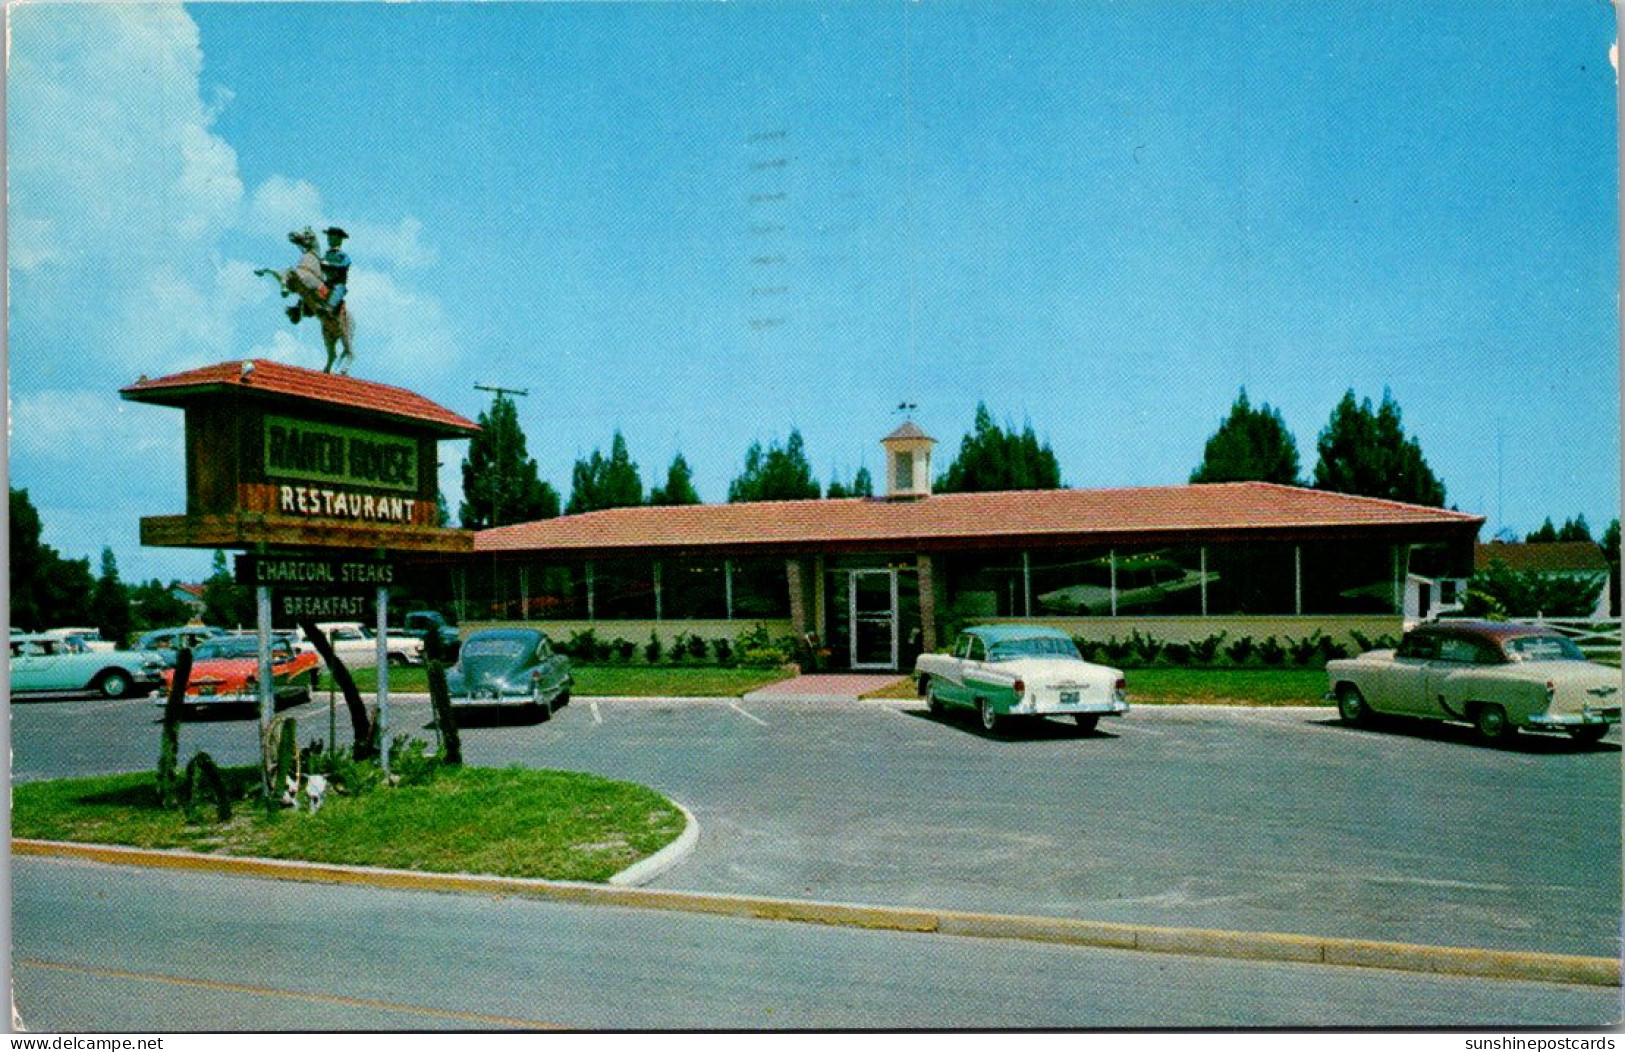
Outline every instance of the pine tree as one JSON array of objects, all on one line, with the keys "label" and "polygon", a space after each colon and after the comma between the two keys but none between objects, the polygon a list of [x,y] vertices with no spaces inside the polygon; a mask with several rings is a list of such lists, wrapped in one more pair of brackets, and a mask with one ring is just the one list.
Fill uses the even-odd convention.
[{"label": "pine tree", "polygon": [[1445,487],[1428,466],[1417,439],[1405,437],[1399,406],[1386,389],[1380,407],[1373,411],[1369,398],[1357,404],[1353,391],[1349,390],[1334,410],[1316,445],[1320,456],[1314,470],[1313,486],[1318,489],[1380,498],[1439,508],[1445,504]]},{"label": "pine tree", "polygon": [[746,453],[744,471],[730,483],[728,497],[729,503],[808,499],[818,499],[822,490],[813,476],[805,454],[804,441],[798,429],[792,431],[784,447],[773,441],[765,452],[759,442],[753,442]]},{"label": "pine tree", "polygon": [[525,436],[520,428],[515,403],[505,395],[498,393],[489,411],[480,413],[478,421],[482,429],[471,438],[467,458],[462,463],[463,497],[458,516],[464,528],[475,529],[555,517],[559,514],[559,496],[551,485],[539,479],[536,461],[527,455]]},{"label": "pine tree", "polygon": [[1528,534],[1525,538],[1525,543],[1555,543],[1558,539],[1558,533],[1551,520],[1548,516],[1541,526]]},{"label": "pine tree", "polygon": [[1207,441],[1202,461],[1190,476],[1190,483],[1212,483],[1242,481],[1263,481],[1291,485],[1299,484],[1299,457],[1295,442],[1285,426],[1279,411],[1264,403],[1256,410],[1251,407],[1243,387],[1225,420]]},{"label": "pine tree", "polygon": [[110,547],[104,547],[101,557],[101,574],[96,583],[92,604],[92,618],[103,639],[123,644],[132,632],[133,622],[130,591],[119,578],[115,556]]},{"label": "pine tree", "polygon": [[1000,428],[984,403],[978,403],[971,433],[962,439],[958,455],[934,484],[938,492],[981,492],[1061,488],[1062,482],[1058,462],[1048,444],[1040,442],[1030,423],[1026,424],[1020,434]]},{"label": "pine tree", "polygon": [[610,457],[606,458],[596,448],[587,460],[577,460],[572,471],[572,486],[566,513],[571,515],[617,507],[634,506],[644,503],[643,488],[637,464],[631,460],[622,433],[617,429],[613,435]]},{"label": "pine tree", "polygon": [[91,618],[95,582],[90,572],[88,559],[65,559],[51,546],[42,542],[43,522],[25,489],[9,490],[10,555],[9,560],[10,614],[12,627],[40,630],[56,625],[86,624]]},{"label": "pine tree", "polygon": [[691,505],[700,504],[701,500],[693,484],[691,470],[682,454],[678,451],[669,467],[665,484],[651,489],[648,500],[649,505]]},{"label": "pine tree", "polygon": [[222,627],[239,627],[257,624],[253,593],[248,587],[237,585],[229,567],[225,552],[217,549],[213,555],[211,574],[204,584],[203,603],[203,617],[206,624]]}]

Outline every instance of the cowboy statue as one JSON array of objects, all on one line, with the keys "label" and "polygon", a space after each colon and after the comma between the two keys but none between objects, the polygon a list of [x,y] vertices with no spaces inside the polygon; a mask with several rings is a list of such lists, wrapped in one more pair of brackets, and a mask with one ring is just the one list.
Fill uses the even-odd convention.
[{"label": "cowboy statue", "polygon": [[[298,263],[288,270],[260,269],[255,271],[256,276],[268,276],[277,281],[282,295],[294,295],[299,301],[285,310],[290,322],[296,324],[305,317],[319,318],[327,357],[325,371],[347,374],[353,359],[353,320],[345,300],[350,258],[339,247],[348,235],[339,227],[328,227],[329,251],[323,256],[318,256],[318,240],[313,230],[307,227],[290,233],[287,239],[303,251]],[[341,344],[343,353],[335,353]]]},{"label": "cowboy statue", "polygon": [[326,309],[336,313],[344,302],[347,286],[350,258],[340,247],[349,235],[341,228],[333,226],[322,232],[327,236],[329,248],[321,260],[321,267],[330,291],[326,301]]}]

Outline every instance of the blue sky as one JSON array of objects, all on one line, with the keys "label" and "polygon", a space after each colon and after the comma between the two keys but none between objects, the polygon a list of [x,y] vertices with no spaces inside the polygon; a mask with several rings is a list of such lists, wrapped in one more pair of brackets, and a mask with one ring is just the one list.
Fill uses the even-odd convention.
[{"label": "blue sky", "polygon": [[[519,407],[533,457],[566,499],[571,464],[622,430],[650,485],[681,449],[706,500],[722,500],[749,444],[801,430],[819,480],[879,467],[878,444],[905,398],[949,458],[980,400],[1009,422],[1029,421],[1054,446],[1069,486],[1181,484],[1240,387],[1281,410],[1310,472],[1316,436],[1345,389],[1377,401],[1389,387],[1454,504],[1519,532],[1581,512],[1599,529],[1619,512],[1614,16],[1606,3],[1141,3],[1085,4],[64,4],[12,7],[8,82],[10,474],[42,510],[48,542],[76,558],[113,546],[125,577],[201,578],[208,554],[140,549],[136,519],[184,508],[179,413],[119,402],[115,390],[139,377],[254,355],[320,366],[315,328],[290,328],[255,266],[291,263],[287,229],[336,223],[350,229],[359,377],[408,386],[472,417],[487,403],[474,382],[530,389]],[[459,445],[446,444],[444,477],[455,509]]]}]

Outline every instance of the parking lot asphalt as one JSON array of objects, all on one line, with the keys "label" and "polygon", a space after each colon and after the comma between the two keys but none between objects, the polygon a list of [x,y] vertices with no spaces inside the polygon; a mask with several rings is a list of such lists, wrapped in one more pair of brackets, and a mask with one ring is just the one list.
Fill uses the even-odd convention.
[{"label": "parking lot asphalt", "polygon": [[[1128,923],[1265,931],[1605,956],[1620,953],[1620,756],[1617,733],[1596,747],[1525,735],[1511,748],[1482,748],[1464,728],[1398,722],[1362,731],[1342,726],[1331,709],[1140,708],[1088,735],[1054,721],[985,734],[969,720],[937,720],[916,703],[578,699],[548,722],[465,719],[464,746],[468,763],[572,768],[648,784],[690,807],[702,827],[696,852],[655,882],[667,888],[1072,917]],[[30,702],[12,707],[14,776],[23,779],[142,769],[157,755],[156,706],[132,700]],[[251,719],[189,721],[182,734],[182,757],[201,747],[226,764],[252,762],[256,743]],[[393,728],[425,735],[426,704],[398,698]],[[326,703],[294,708],[303,738],[327,735]]]}]

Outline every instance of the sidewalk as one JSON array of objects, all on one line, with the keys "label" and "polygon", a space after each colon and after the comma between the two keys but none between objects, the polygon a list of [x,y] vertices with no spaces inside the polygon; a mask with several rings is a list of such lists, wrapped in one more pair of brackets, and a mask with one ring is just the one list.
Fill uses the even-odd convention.
[{"label": "sidewalk", "polygon": [[865,694],[892,684],[902,677],[894,673],[872,674],[828,673],[824,674],[807,674],[769,685],[745,694],[742,701],[772,701],[776,700],[817,701],[855,701]]}]

